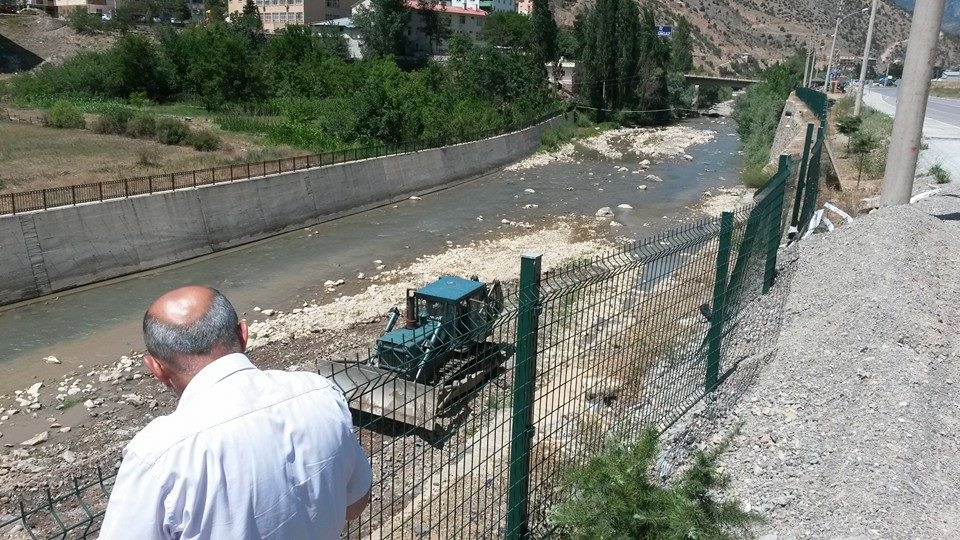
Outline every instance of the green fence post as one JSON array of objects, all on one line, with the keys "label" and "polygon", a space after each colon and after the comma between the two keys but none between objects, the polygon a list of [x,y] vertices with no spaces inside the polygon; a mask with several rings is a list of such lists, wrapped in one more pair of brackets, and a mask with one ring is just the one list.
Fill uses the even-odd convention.
[{"label": "green fence post", "polygon": [[531,445],[533,436],[532,414],[534,391],[538,330],[539,296],[542,254],[528,254],[522,254],[519,290],[519,303],[516,336],[516,350],[514,374],[512,419],[506,539],[511,540],[524,540],[530,535],[527,520]]},{"label": "green fence post", "polygon": [[790,155],[782,154],[779,159],[777,176],[784,175],[783,181],[776,192],[771,192],[768,197],[776,197],[766,202],[768,215],[767,237],[767,249],[762,293],[766,295],[774,283],[777,256],[777,252],[782,234],[781,227],[783,215],[783,205],[786,192],[786,181],[789,176],[791,166]]},{"label": "green fence post", "polygon": [[795,227],[798,225],[800,210],[807,172],[814,127],[813,123],[808,123],[807,126],[803,150],[792,212],[790,226]]},{"label": "green fence post", "polygon": [[721,217],[720,229],[713,296],[713,306],[708,334],[708,348],[705,387],[705,392],[711,392],[718,386],[720,362],[722,329],[725,316],[725,306],[729,260],[732,244],[734,212],[722,212]]}]

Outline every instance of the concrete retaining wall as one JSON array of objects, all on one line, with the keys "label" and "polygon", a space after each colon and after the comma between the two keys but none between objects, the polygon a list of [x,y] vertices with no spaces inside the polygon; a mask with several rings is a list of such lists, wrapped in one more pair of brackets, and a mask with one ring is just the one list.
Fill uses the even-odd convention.
[{"label": "concrete retaining wall", "polygon": [[556,118],[524,130],[479,141],[435,149],[316,168],[229,183],[0,217],[0,304],[6,304],[176,262],[401,200],[411,195],[436,190],[477,176],[524,157],[539,145],[543,131],[564,121]]}]

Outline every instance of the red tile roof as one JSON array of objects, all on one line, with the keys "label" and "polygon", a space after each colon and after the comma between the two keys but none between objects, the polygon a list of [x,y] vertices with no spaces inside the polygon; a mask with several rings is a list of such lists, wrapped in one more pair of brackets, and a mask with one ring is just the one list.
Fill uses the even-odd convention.
[{"label": "red tile roof", "polygon": [[406,0],[405,4],[407,8],[415,10],[427,9],[434,11],[441,11],[447,13],[458,15],[469,15],[483,17],[488,14],[484,10],[447,6],[437,3],[427,4],[423,6],[416,0]]}]

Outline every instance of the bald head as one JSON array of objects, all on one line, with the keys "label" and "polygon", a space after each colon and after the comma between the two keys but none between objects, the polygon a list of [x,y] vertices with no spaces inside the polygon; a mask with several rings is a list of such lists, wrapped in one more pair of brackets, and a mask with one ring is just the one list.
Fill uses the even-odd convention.
[{"label": "bald head", "polygon": [[243,352],[243,346],[238,329],[239,321],[235,310],[228,300],[217,290],[200,286],[187,286],[170,291],[156,300],[146,312],[143,322],[144,341],[150,355],[172,368],[184,372],[196,371],[221,356],[234,352]]}]

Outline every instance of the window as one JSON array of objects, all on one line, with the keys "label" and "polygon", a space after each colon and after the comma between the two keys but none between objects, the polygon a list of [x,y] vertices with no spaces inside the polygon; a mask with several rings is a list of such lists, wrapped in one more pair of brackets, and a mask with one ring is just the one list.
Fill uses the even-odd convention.
[{"label": "window", "polygon": [[465,25],[466,21],[466,17],[463,15],[461,15],[460,18],[460,23],[461,25]]}]

